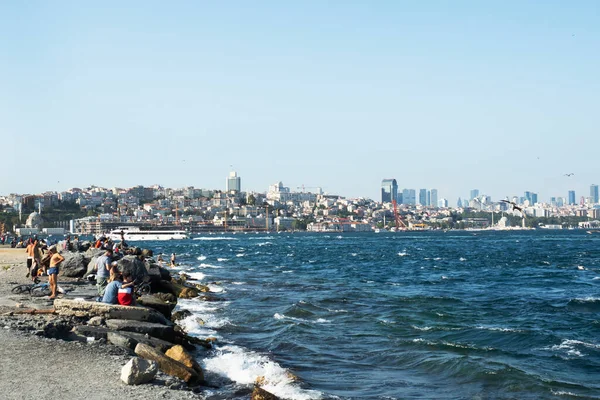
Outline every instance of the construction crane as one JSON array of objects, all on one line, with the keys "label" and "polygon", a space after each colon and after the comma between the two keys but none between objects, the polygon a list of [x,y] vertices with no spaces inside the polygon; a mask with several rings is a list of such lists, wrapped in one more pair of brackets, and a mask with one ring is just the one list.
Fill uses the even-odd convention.
[{"label": "construction crane", "polygon": [[400,230],[400,224],[405,230],[406,228],[406,224],[402,221],[400,216],[398,212],[397,201],[395,200],[393,200],[393,208],[395,220],[395,225],[396,231]]}]

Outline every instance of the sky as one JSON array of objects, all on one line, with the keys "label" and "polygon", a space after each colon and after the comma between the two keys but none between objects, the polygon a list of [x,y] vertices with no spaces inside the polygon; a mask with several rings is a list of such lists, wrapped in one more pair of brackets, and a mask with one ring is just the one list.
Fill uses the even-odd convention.
[{"label": "sky", "polygon": [[30,193],[90,186],[119,187],[159,184],[168,187],[192,186],[211,189],[225,189],[226,176],[234,169],[241,176],[242,190],[263,192],[279,180],[292,189],[319,187],[331,194],[379,199],[382,178],[396,178],[399,188],[434,188],[452,204],[475,188],[497,199],[533,191],[543,200],[575,190],[578,197],[589,195],[589,185],[599,183],[600,2],[594,1],[418,1],[305,1],[164,2],[160,1],[52,1],[0,2],[0,152],[4,167],[0,179],[0,194]]}]

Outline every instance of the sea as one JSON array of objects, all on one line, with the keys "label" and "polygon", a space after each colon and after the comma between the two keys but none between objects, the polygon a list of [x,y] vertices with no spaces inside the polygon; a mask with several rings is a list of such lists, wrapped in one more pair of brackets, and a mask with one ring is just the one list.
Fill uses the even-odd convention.
[{"label": "sea", "polygon": [[201,394],[207,399],[248,399],[257,378],[264,389],[284,399],[600,399],[600,235],[580,230],[537,230],[533,231],[451,231],[358,233],[250,233],[202,235],[184,241],[146,242],[143,246],[168,254],[175,252],[179,265],[171,272],[188,274],[192,280],[209,286],[215,301],[180,300],[178,307],[194,313],[179,323],[192,335],[217,338],[215,348],[197,357],[211,386]]}]

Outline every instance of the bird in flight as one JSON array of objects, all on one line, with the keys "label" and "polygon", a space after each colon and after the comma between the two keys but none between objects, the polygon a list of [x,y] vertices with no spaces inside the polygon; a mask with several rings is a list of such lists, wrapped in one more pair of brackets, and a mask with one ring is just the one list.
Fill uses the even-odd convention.
[{"label": "bird in flight", "polygon": [[514,202],[507,200],[500,200],[500,201],[511,205],[512,206],[512,210],[516,210],[520,212],[524,217],[525,215],[524,211],[523,213],[523,208],[519,206]]},{"label": "bird in flight", "polygon": [[574,173],[568,173],[563,175],[569,177],[574,175]]}]

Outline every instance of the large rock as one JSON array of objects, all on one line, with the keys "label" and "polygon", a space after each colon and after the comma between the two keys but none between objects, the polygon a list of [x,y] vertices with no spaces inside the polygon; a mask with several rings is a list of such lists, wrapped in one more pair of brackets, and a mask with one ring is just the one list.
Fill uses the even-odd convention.
[{"label": "large rock", "polygon": [[167,318],[170,319],[172,310],[176,307],[176,303],[169,303],[162,300],[152,295],[144,295],[137,299],[138,305],[148,307],[156,310],[162,314]]},{"label": "large rock", "polygon": [[202,380],[195,371],[176,361],[150,346],[140,343],[135,348],[136,354],[148,360],[152,360],[157,362],[160,370],[169,375],[177,377],[190,384],[193,383],[198,383]]},{"label": "large rock", "polygon": [[279,398],[278,397],[263,389],[258,386],[255,386],[253,392],[251,396],[251,400],[279,400]]},{"label": "large rock", "polygon": [[116,332],[110,331],[106,333],[106,340],[114,345],[128,349],[133,351],[138,343],[143,343],[153,347],[163,352],[165,352],[173,346],[173,343],[146,335],[140,333],[120,331]]},{"label": "large rock", "polygon": [[188,352],[180,345],[175,345],[166,351],[165,355],[181,363],[187,367],[193,369],[197,373],[201,380],[203,380],[203,372],[200,366]]},{"label": "large rock", "polygon": [[87,270],[88,261],[82,253],[65,252],[61,255],[66,259],[60,264],[59,272],[61,276],[72,277],[82,277]]},{"label": "large rock", "polygon": [[97,326],[81,325],[76,325],[78,326],[73,327],[72,332],[78,335],[85,337],[91,337],[97,340],[103,339],[107,339],[107,333],[109,332],[109,328]]},{"label": "large rock", "polygon": [[158,371],[158,363],[155,361],[142,359],[138,357],[134,357],[122,368],[121,375],[121,380],[129,385],[136,385],[149,382],[154,379]]},{"label": "large rock", "polygon": [[158,285],[162,291],[165,291],[173,294],[179,298],[194,298],[198,296],[199,292],[197,288],[187,286],[174,282],[160,281]]},{"label": "large rock", "polygon": [[145,322],[130,320],[114,319],[106,320],[106,324],[109,329],[123,331],[145,334],[168,341],[173,341],[175,337],[175,332],[173,327],[155,323]]},{"label": "large rock", "polygon": [[142,282],[148,274],[145,263],[134,256],[128,255],[121,258],[123,259],[118,260],[117,264],[119,271],[124,272],[129,272],[135,282]]},{"label": "large rock", "polygon": [[100,316],[106,319],[122,319],[160,323],[166,325],[172,325],[172,322],[166,318],[160,313],[155,310],[144,307],[115,305],[98,302],[88,301],[83,301],[68,299],[57,299],[53,302],[56,313],[62,316],[88,317]]}]

